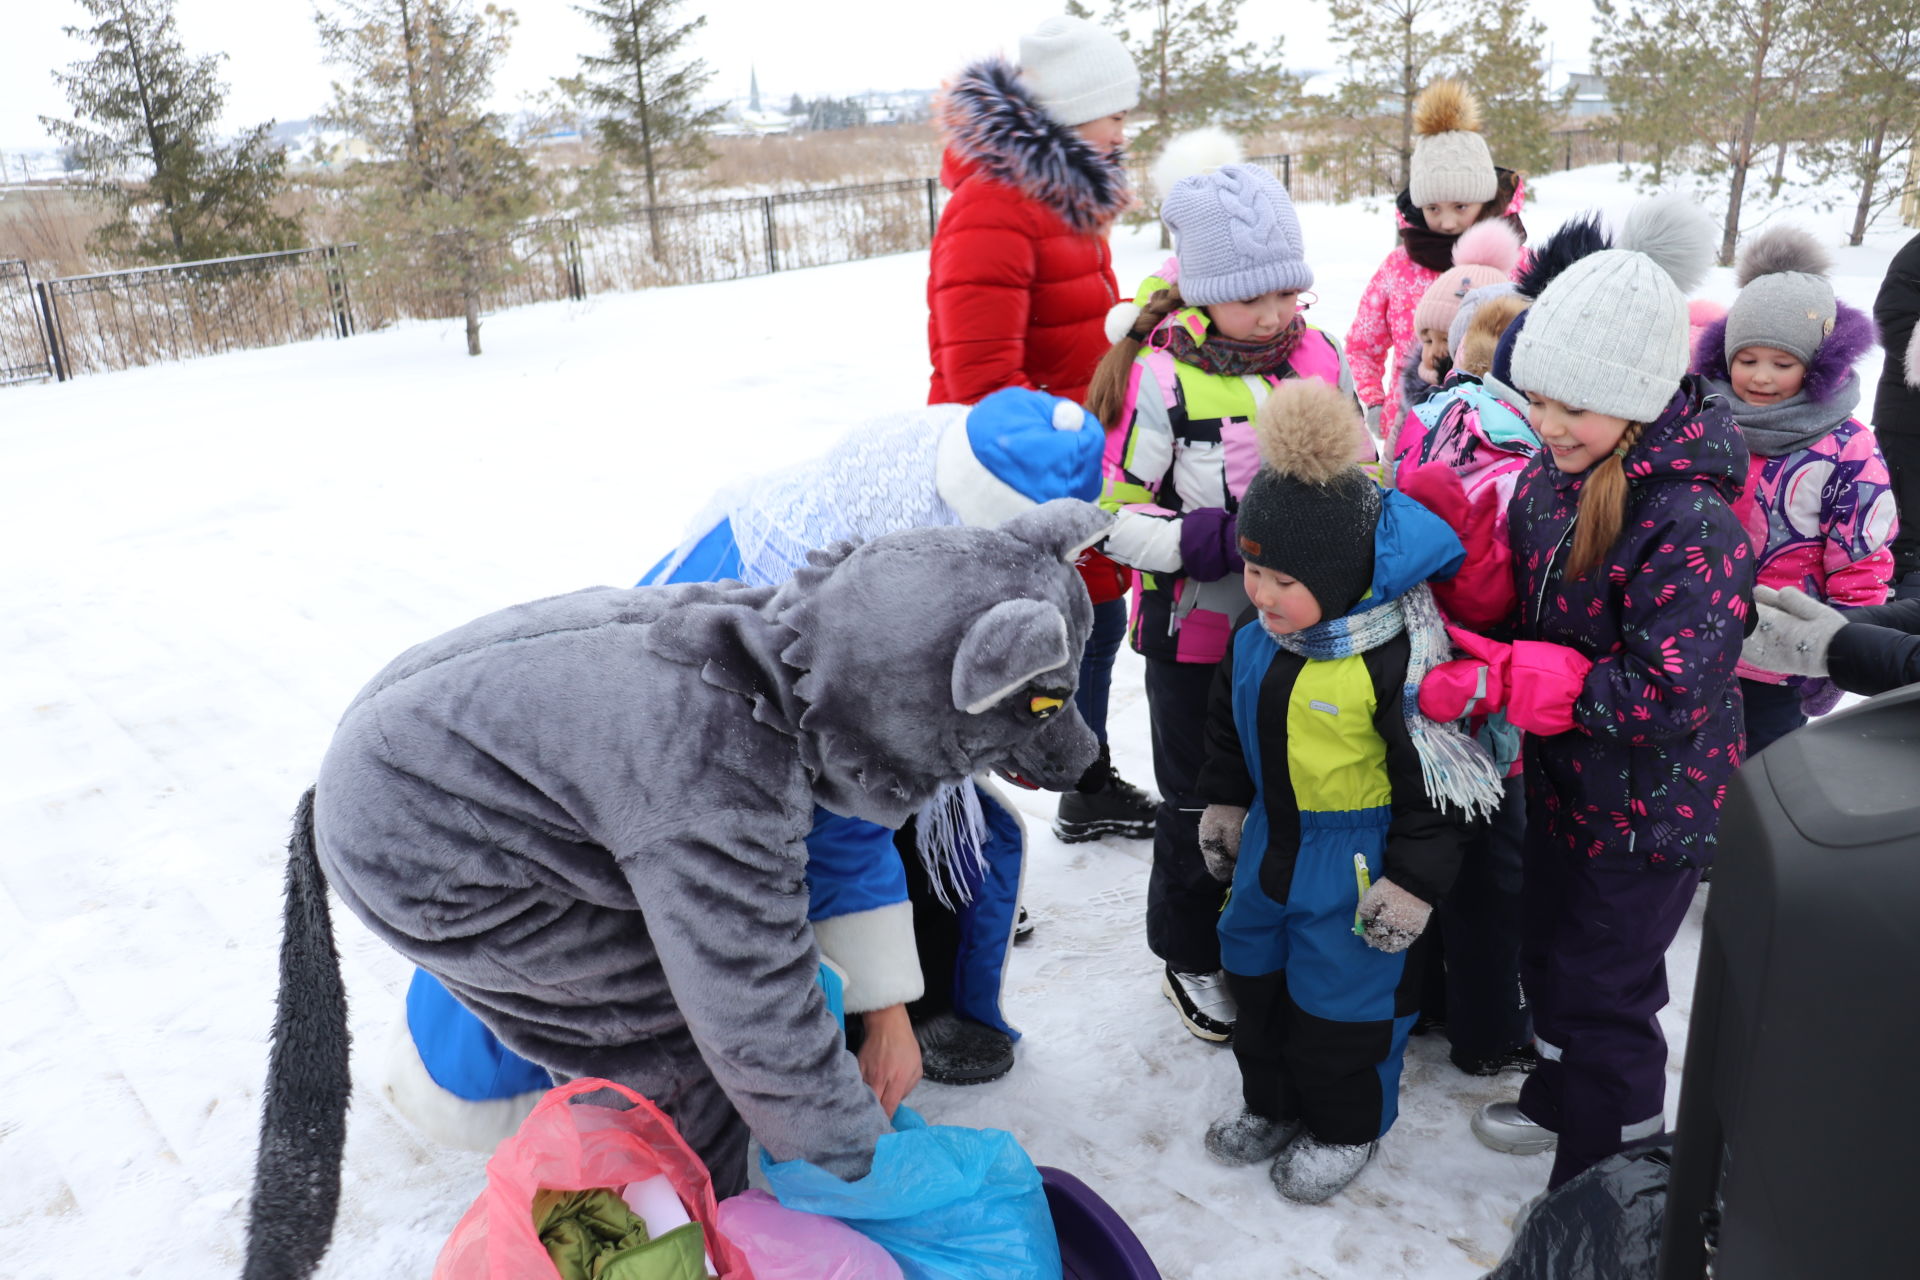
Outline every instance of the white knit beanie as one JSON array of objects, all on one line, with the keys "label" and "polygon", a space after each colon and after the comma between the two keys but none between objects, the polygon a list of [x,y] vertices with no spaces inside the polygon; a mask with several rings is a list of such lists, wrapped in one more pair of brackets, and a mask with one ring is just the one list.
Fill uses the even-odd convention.
[{"label": "white knit beanie", "polygon": [[1413,126],[1417,138],[1410,164],[1409,196],[1415,207],[1441,202],[1486,203],[1497,194],[1497,173],[1488,147],[1479,130],[1481,125],[1477,101],[1463,85],[1449,80],[1435,81],[1415,102]]},{"label": "white knit beanie", "polygon": [[1117,37],[1085,19],[1062,15],[1047,18],[1035,29],[1020,38],[1020,77],[1046,112],[1059,123],[1071,127],[1134,108],[1138,103],[1140,83],[1134,60]]},{"label": "white knit beanie", "polygon": [[1703,281],[1713,258],[1715,233],[1708,217],[1698,206],[1677,196],[1662,196],[1635,206],[1615,248],[1591,253],[1563,271],[1538,297],[1515,341],[1511,368],[1515,387],[1571,406],[1642,423],[1654,421],[1674,396],[1691,360],[1687,295]]}]

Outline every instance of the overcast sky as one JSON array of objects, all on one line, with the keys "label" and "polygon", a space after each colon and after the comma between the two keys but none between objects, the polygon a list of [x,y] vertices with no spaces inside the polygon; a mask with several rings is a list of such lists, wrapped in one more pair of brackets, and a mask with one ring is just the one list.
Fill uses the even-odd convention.
[{"label": "overcast sky", "polygon": [[[925,6],[907,0],[684,0],[682,15],[708,14],[696,50],[718,74],[709,89],[716,94],[745,93],[750,69],[756,67],[763,92],[774,98],[933,86],[969,59],[992,52],[1015,53],[1019,33],[1058,9],[1052,0],[969,0]],[[322,63],[309,0],[175,0],[181,39],[190,53],[225,52],[226,128],[237,129],[265,119],[296,119],[314,114],[328,101],[331,70]],[[60,29],[88,22],[78,0],[10,0],[0,35],[0,150],[48,146],[38,115],[65,115],[69,108],[49,74],[90,52]],[[496,81],[503,109],[576,68],[577,54],[594,45],[594,33],[566,0],[508,0],[520,19],[511,54]],[[1321,69],[1332,64],[1325,6],[1316,0],[1249,0],[1243,11],[1245,32],[1263,41],[1285,33],[1288,65],[1297,69]],[[1559,67],[1585,67],[1591,10],[1577,0],[1553,4],[1535,0],[1534,9],[1548,23]]]}]

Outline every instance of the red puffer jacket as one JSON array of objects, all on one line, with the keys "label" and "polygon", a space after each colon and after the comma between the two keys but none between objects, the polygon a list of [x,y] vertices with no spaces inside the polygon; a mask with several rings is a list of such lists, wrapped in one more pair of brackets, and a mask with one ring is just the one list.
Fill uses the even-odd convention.
[{"label": "red puffer jacket", "polygon": [[1083,402],[1094,368],[1107,348],[1103,319],[1119,297],[1106,236],[1112,221],[1133,200],[1119,159],[1096,152],[1075,131],[1052,120],[1032,98],[1009,63],[988,58],[964,70],[942,97],[939,116],[947,141],[941,179],[952,193],[933,239],[928,289],[930,358],[933,367],[929,403],[972,403],[1005,386],[1024,386]]}]

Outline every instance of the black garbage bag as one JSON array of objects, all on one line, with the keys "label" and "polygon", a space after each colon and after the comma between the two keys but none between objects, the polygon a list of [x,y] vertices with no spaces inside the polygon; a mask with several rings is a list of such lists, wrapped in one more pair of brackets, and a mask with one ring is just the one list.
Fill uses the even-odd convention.
[{"label": "black garbage bag", "polygon": [[1655,1280],[1673,1151],[1672,1137],[1664,1136],[1603,1160],[1539,1201],[1525,1217],[1506,1255],[1486,1280]]}]

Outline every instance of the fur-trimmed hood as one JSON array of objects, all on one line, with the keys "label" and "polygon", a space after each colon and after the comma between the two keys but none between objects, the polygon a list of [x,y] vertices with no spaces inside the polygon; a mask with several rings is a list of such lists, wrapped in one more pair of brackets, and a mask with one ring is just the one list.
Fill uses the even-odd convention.
[{"label": "fur-trimmed hood", "polygon": [[996,56],[971,64],[944,89],[934,111],[947,145],[941,180],[952,191],[977,173],[1015,189],[1057,213],[1070,227],[1083,232],[1104,231],[1134,200],[1121,156],[1100,154],[1072,128],[1052,119],[1022,82],[1015,66]]},{"label": "fur-trimmed hood", "polygon": [[[1808,366],[1802,389],[1811,402],[1824,403],[1833,398],[1854,374],[1854,363],[1879,341],[1872,318],[1837,298],[1834,329],[1821,344]],[[1723,315],[1700,331],[1695,347],[1693,372],[1720,383],[1731,383],[1729,362],[1725,348],[1727,316]]]}]

